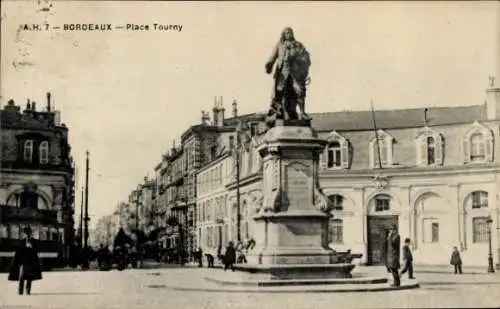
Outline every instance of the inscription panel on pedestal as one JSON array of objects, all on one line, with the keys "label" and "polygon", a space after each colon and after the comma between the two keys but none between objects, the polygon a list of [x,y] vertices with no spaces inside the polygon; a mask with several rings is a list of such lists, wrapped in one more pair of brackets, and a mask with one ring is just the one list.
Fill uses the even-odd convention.
[{"label": "inscription panel on pedestal", "polygon": [[288,210],[305,210],[309,209],[312,203],[311,199],[312,187],[312,179],[310,175],[311,174],[308,167],[298,163],[290,165],[286,167],[286,192],[288,199],[289,205]]}]

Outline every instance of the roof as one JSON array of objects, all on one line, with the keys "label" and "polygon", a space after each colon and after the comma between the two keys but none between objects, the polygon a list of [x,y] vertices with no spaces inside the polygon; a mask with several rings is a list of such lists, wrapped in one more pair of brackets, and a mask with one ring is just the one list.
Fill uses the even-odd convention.
[{"label": "roof", "polygon": [[[4,109],[0,110],[0,123],[2,128],[26,129],[31,130],[46,130],[65,129],[64,127],[60,127],[51,126],[49,122],[42,120],[38,119],[29,113],[21,113],[16,107],[18,106],[6,106]],[[36,115],[40,115],[47,114],[46,112],[35,112]]]},{"label": "roof", "polygon": [[[312,120],[311,126],[319,131],[335,130],[338,131],[354,131],[373,130],[374,127],[372,111],[344,111],[340,112],[318,113],[310,113]],[[470,123],[476,121],[481,121],[486,119],[486,110],[485,105],[474,105],[470,106],[436,107],[427,108],[427,123],[429,126],[465,123]],[[374,111],[376,123],[378,129],[392,129],[422,127],[426,125],[424,119],[424,108],[413,108],[411,109],[387,110]]]}]

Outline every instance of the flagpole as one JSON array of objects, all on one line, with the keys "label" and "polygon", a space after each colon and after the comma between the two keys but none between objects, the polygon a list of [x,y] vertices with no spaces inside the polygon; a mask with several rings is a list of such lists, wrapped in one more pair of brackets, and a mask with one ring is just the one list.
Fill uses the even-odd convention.
[{"label": "flagpole", "polygon": [[379,141],[378,131],[376,123],[375,113],[373,105],[373,101],[371,99],[370,104],[371,108],[372,116],[374,131],[376,139],[376,143],[378,156],[378,164],[380,169],[382,169],[381,157],[381,153]]}]

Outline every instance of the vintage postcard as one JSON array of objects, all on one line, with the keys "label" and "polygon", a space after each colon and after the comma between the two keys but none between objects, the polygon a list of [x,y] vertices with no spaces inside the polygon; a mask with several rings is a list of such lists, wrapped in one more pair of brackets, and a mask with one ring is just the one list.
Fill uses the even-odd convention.
[{"label": "vintage postcard", "polygon": [[1,0],[0,103],[0,308],[360,308],[500,307],[500,1],[199,1],[109,1]]}]

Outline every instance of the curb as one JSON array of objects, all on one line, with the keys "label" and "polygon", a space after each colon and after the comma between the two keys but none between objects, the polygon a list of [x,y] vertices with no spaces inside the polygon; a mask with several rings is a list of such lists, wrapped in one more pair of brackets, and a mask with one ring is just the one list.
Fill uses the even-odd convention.
[{"label": "curb", "polygon": [[272,290],[263,288],[247,289],[224,289],[206,288],[184,287],[164,285],[148,285],[147,288],[163,288],[180,291],[199,292],[216,292],[229,293],[227,292],[236,293],[346,293],[373,292],[396,291],[414,289],[421,287],[418,282],[409,284],[398,287],[387,286],[367,287],[363,288],[343,289],[313,289],[315,288],[299,290],[295,289],[274,289]]}]

